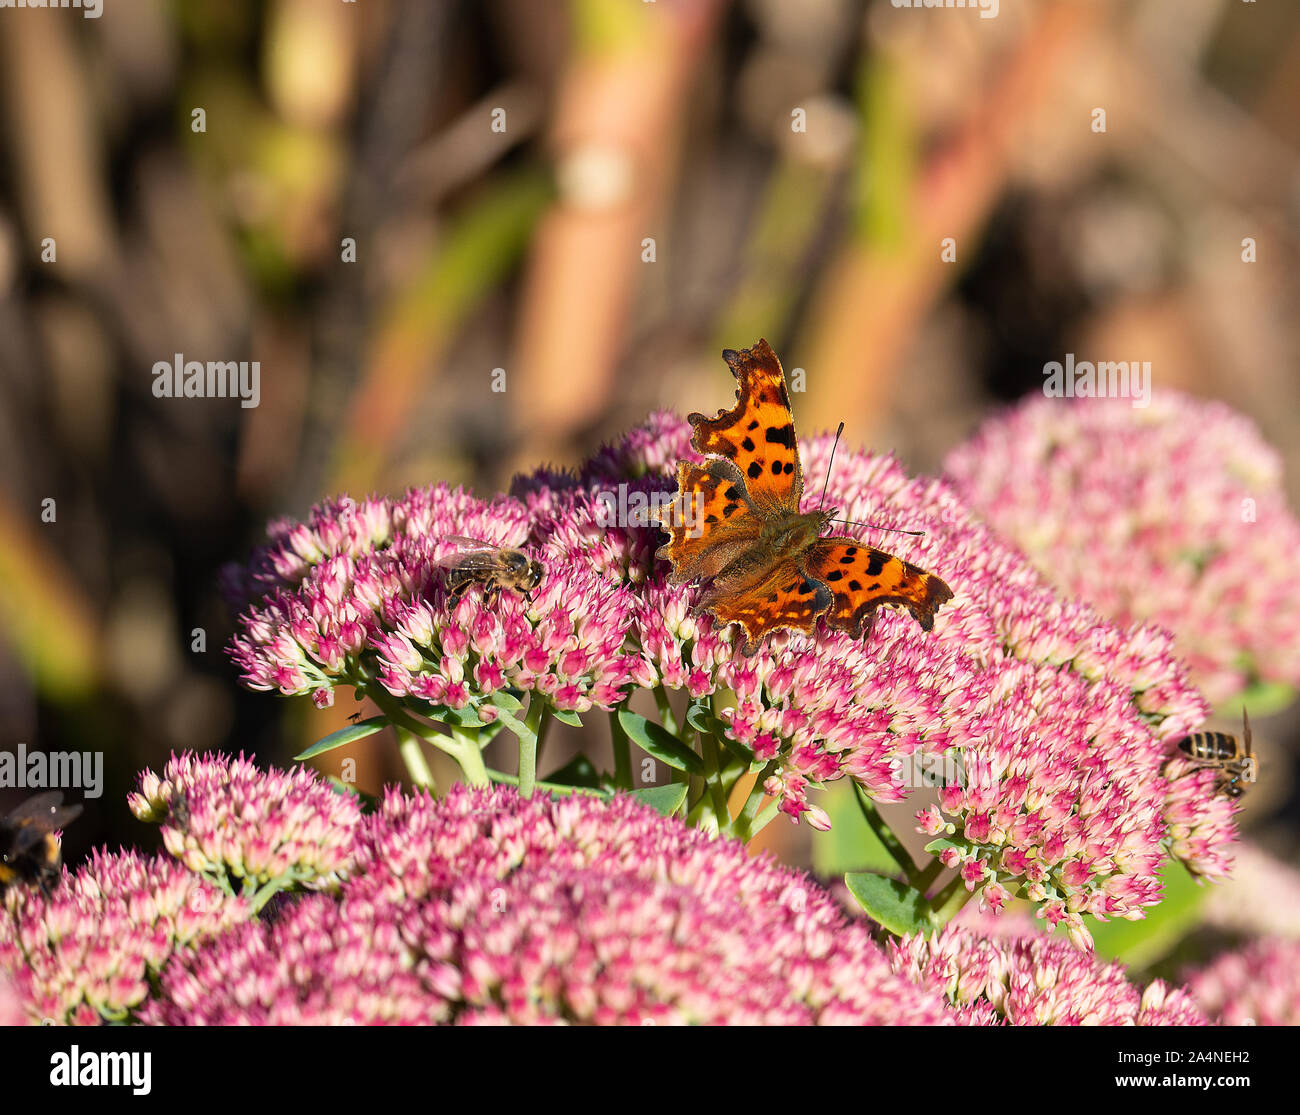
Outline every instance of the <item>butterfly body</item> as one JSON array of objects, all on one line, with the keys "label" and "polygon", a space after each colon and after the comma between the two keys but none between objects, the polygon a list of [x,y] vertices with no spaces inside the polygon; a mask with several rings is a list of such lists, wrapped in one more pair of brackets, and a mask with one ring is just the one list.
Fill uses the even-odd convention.
[{"label": "butterfly body", "polygon": [[678,462],[678,494],[671,507],[661,510],[657,520],[670,537],[656,555],[671,562],[674,584],[701,578],[709,581],[696,607],[724,624],[739,623],[745,631],[744,653],[753,654],[768,633],[785,628],[811,633],[819,619],[858,638],[868,628],[881,604],[906,606],[926,631],[932,627],[934,611],[953,594],[942,580],[905,561],[849,537],[826,534],[835,513],[831,510],[802,511],[803,477],[784,373],[772,349],[761,339],[752,349],[722,353],[738,382],[736,407],[710,418],[698,412],[687,416],[694,429],[691,446],[708,458],[703,465]]}]

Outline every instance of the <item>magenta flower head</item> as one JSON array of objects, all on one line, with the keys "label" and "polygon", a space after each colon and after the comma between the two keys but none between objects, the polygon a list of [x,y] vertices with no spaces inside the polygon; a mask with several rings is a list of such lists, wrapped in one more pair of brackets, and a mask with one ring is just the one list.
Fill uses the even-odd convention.
[{"label": "magenta flower head", "polygon": [[0,1027],[18,1026],[28,1024],[31,1020],[24,1008],[24,1004],[12,982],[4,975],[0,973]]},{"label": "magenta flower head", "polygon": [[[1164,632],[1144,625],[1118,626],[1084,603],[1065,600],[1011,544],[977,520],[951,486],[908,476],[894,460],[838,447],[826,498],[851,525],[843,530],[937,574],[955,593],[927,632],[907,613],[883,607],[865,639],[821,629],[807,636],[779,630],[752,657],[741,654],[736,632],[697,612],[700,584],[670,585],[651,511],[673,502],[675,461],[692,458],[689,424],[660,413],[568,475],[543,470],[515,482],[512,495],[487,504],[441,486],[357,510],[346,502],[324,505],[301,527],[280,524],[241,581],[266,594],[244,612],[233,652],[249,685],[329,701],[339,683],[364,688],[396,723],[456,755],[471,782],[488,782],[476,733],[507,726],[521,738],[520,785],[530,785],[525,757],[553,713],[618,710],[620,728],[661,759],[709,780],[685,809],[694,822],[747,840],[777,812],[822,829],[831,823],[815,794],[834,779],[850,778],[877,802],[897,802],[938,783],[940,800],[917,817],[932,846],[970,894],[994,910],[1020,894],[1086,946],[1084,916],[1138,918],[1159,899],[1159,864],[1172,854],[1206,877],[1223,873],[1233,818],[1203,779],[1165,773],[1175,740],[1201,725],[1207,710]],[[531,593],[467,591],[457,603],[447,596],[444,559],[452,535],[477,536],[500,546],[524,546],[546,571]],[[799,443],[806,477],[826,475],[832,440],[822,435]],[[653,690],[664,722],[656,736],[626,706],[635,689]],[[632,790],[631,761],[615,733],[615,772],[605,783]],[[758,778],[739,816],[726,812],[733,789],[749,774]],[[424,732],[408,713],[443,722],[451,734]],[[878,526],[924,531],[920,538],[883,533]],[[803,510],[815,509],[821,495],[810,483]]]},{"label": "magenta flower head", "polygon": [[[409,491],[403,497],[357,507],[345,499],[316,508],[306,524],[280,524],[244,574],[231,573],[226,580],[265,592],[243,612],[231,652],[250,688],[311,695],[318,705],[332,704],[336,685],[371,686],[428,714],[459,713],[458,723],[479,724],[497,719],[493,698],[507,689],[538,692],[561,711],[611,707],[633,675],[635,660],[623,647],[633,600],[627,592],[578,562],[543,557],[544,576],[527,598],[515,592],[492,593],[480,585],[454,599],[447,577],[470,538],[491,547],[515,548],[527,543],[535,523],[525,504],[505,496],[489,504],[445,485]],[[466,712],[482,713],[483,722],[464,716]]]},{"label": "magenta flower head", "polygon": [[[922,784],[925,770],[945,771],[938,803],[918,816],[921,829],[937,839],[933,849],[986,904],[998,909],[1016,892],[1032,899],[1051,923],[1065,922],[1080,945],[1089,942],[1082,915],[1136,918],[1159,899],[1158,866],[1171,852],[1210,877],[1226,869],[1225,846],[1235,835],[1230,814],[1204,785],[1193,801],[1176,798],[1162,770],[1175,740],[1200,724],[1207,711],[1162,632],[1143,626],[1120,629],[1084,604],[1064,602],[1015,550],[978,523],[944,484],[908,479],[895,462],[839,447],[827,497],[847,519],[925,530],[924,539],[906,541],[905,557],[954,585],[955,597],[925,633],[905,614],[885,611],[866,641],[835,634],[773,636],[752,659],[736,654],[730,634],[691,612],[695,586],[667,586],[660,571],[643,589],[637,615],[638,639],[658,681],[699,701],[726,690],[736,698],[716,711],[723,735],[765,765],[764,782],[788,815],[824,827],[826,815],[809,800],[810,792],[836,778],[851,777],[879,802],[900,801]],[[804,472],[819,476],[829,463],[830,438],[803,442]],[[867,529],[862,537],[883,547],[892,543]]]},{"label": "magenta flower head", "polygon": [[801,874],[626,799],[521,797],[513,790],[473,791],[456,787],[441,801],[390,792],[358,840],[357,872],[338,899],[306,898],[274,924],[244,925],[167,971],[147,1019],[167,1023],[206,1022],[709,1023],[943,1023],[956,1018],[937,991],[896,976],[863,925],[850,923],[828,894]]},{"label": "magenta flower head", "polygon": [[150,984],[179,953],[247,919],[250,910],[244,900],[232,897],[165,856],[146,858],[133,853],[95,852],[88,863],[66,877],[48,898],[32,887],[8,889],[0,916],[0,983],[7,977],[27,1019],[37,1022],[92,1024],[129,1019],[150,994]]},{"label": "magenta flower head", "polygon": [[889,943],[893,969],[913,981],[941,989],[954,1006],[968,1012],[968,1021],[1017,1025],[1205,1025],[1205,1016],[1186,993],[1157,980],[1142,991],[1127,981],[1119,964],[1104,962],[1064,941],[1031,931],[987,935],[954,923],[933,937],[911,936]]},{"label": "magenta flower head", "polygon": [[303,767],[291,773],[259,770],[249,759],[218,754],[199,756],[189,752],[172,756],[160,777],[148,769],[139,776],[139,790],[129,795],[128,804],[138,820],[160,822],[165,848],[190,870],[251,897],[265,890],[257,906],[275,891],[299,885],[308,889],[335,889],[351,863],[353,835],[361,814],[354,797],[335,791],[314,772]]},{"label": "magenta flower head", "polygon": [[1276,936],[1300,939],[1300,874],[1295,868],[1276,859],[1254,844],[1244,843],[1236,847],[1231,878],[1209,890],[1202,909],[1204,923],[1227,933],[1251,936]]},{"label": "magenta flower head", "polygon": [[1199,1005],[1219,1025],[1300,1026],[1300,940],[1269,937],[1253,941],[1237,951],[1225,953],[1201,970],[1190,974],[1187,979],[1188,990]]},{"label": "magenta flower head", "polygon": [[1224,405],[1162,390],[1142,409],[1125,400],[1034,398],[987,422],[976,436],[949,456],[944,466],[960,494],[1000,533],[1022,547],[1029,559],[1064,593],[1084,599],[1121,626],[1145,620],[1174,632],[1177,653],[1189,664],[1192,678],[1216,707],[1258,682],[1300,683],[1300,648],[1290,634],[1300,626],[1300,590],[1289,565],[1300,544],[1300,525],[1284,498],[1281,461],[1250,421]]}]

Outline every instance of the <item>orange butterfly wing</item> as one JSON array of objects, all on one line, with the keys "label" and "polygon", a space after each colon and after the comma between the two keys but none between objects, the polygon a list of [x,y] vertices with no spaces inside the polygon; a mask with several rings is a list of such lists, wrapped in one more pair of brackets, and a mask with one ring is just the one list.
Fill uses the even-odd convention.
[{"label": "orange butterfly wing", "polygon": [[692,447],[710,459],[702,466],[678,462],[678,492],[673,504],[653,516],[670,537],[655,555],[672,563],[671,582],[681,583],[701,577],[709,581],[696,610],[712,613],[721,625],[740,624],[746,635],[742,653],[753,655],[766,635],[783,628],[812,633],[819,618],[859,638],[881,605],[905,606],[925,630],[932,629],[935,610],[953,596],[948,586],[939,578],[903,560],[849,538],[833,537],[776,546],[762,534],[771,521],[807,524],[817,513],[800,514],[803,480],[787,385],[779,360],[764,339],[750,349],[722,353],[737,381],[736,406],[713,417],[691,413]]},{"label": "orange butterfly wing", "polygon": [[678,462],[678,492],[671,505],[653,510],[651,516],[669,535],[669,541],[658,549],[656,558],[669,560],[674,567],[669,581],[680,583],[702,576],[713,577],[751,548],[759,533],[761,523],[753,511],[738,472],[730,462],[717,460],[700,467],[686,461]]},{"label": "orange butterfly wing", "polygon": [[829,626],[842,630],[856,639],[870,629],[876,609],[884,604],[906,607],[924,631],[932,630],[935,611],[954,595],[944,580],[904,560],[850,538],[831,535],[812,544],[805,553],[804,564],[810,577],[825,584],[834,599],[823,617]]},{"label": "orange butterfly wing", "polygon": [[780,561],[773,569],[759,571],[757,579],[738,587],[732,579],[716,582],[706,591],[699,604],[699,610],[711,612],[722,627],[735,622],[744,629],[746,638],[741,648],[743,655],[753,655],[769,633],[785,628],[812,633],[818,618],[832,603],[832,593],[824,584],[806,574],[795,558]]},{"label": "orange butterfly wing", "polygon": [[731,460],[744,478],[745,489],[758,512],[772,510],[798,511],[804,486],[785,376],[777,356],[765,340],[760,340],[753,348],[739,351],[724,349],[723,356],[737,380],[737,404],[729,411],[720,411],[713,419],[697,412],[687,416],[694,429],[692,445],[699,453]]}]

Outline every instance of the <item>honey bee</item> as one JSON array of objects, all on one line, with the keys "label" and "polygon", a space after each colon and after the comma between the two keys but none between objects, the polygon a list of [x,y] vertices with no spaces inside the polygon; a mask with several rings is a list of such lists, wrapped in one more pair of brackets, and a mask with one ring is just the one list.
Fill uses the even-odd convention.
[{"label": "honey bee", "polygon": [[1221,774],[1218,790],[1235,799],[1244,793],[1245,785],[1257,781],[1258,764],[1253,752],[1251,730],[1247,713],[1243,707],[1244,743],[1232,735],[1215,731],[1195,733],[1180,741],[1178,748],[1186,756],[1205,766],[1218,768]]},{"label": "honey bee", "polygon": [[82,805],[62,806],[63,793],[55,791],[40,794],[25,800],[0,820],[0,895],[15,881],[36,883],[47,896],[61,876],[61,845],[55,834],[82,813]]},{"label": "honey bee", "polygon": [[531,599],[529,593],[540,582],[544,569],[540,562],[518,549],[498,546],[480,540],[453,535],[441,541],[458,546],[457,552],[438,560],[436,564],[446,570],[446,582],[450,601],[453,607],[468,586],[477,583],[484,587],[486,604],[492,606],[503,588],[519,592],[526,600]]}]

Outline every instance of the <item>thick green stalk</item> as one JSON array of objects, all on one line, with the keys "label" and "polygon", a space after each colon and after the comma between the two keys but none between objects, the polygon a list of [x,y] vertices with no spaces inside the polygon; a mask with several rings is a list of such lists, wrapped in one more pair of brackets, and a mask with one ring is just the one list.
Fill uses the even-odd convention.
[{"label": "thick green stalk", "polygon": [[705,777],[712,806],[712,812],[718,827],[718,832],[731,833],[732,823],[728,807],[727,795],[721,779],[720,745],[712,735],[707,733],[700,733],[701,748],[705,766]]},{"label": "thick green stalk", "polygon": [[671,707],[668,693],[665,687],[661,684],[653,691],[663,727],[675,736],[680,736],[680,728]]},{"label": "thick green stalk", "polygon": [[441,745],[459,764],[469,785],[478,788],[485,788],[490,785],[476,729],[462,729],[452,725],[448,725],[451,738],[454,742],[452,746]]},{"label": "thick green stalk", "polygon": [[860,811],[870,828],[897,864],[911,885],[916,886],[918,874],[917,867],[902,842],[881,816],[874,802],[866,793],[861,786],[855,783],[854,787]]},{"label": "thick green stalk", "polygon": [[618,719],[618,709],[612,709],[609,714],[615,769],[615,783],[618,788],[624,790],[633,790],[631,762],[630,742]]},{"label": "thick green stalk", "polygon": [[[539,780],[534,783],[534,788],[549,792],[565,794],[582,794],[590,796],[602,797],[606,796],[606,791],[593,787],[587,787],[566,785]],[[520,781],[518,776],[508,774],[488,768],[486,773],[492,782],[518,786]]]},{"label": "thick green stalk", "polygon": [[970,898],[973,893],[966,890],[964,881],[959,872],[930,902],[932,909],[931,919],[935,929],[940,928],[953,918]]},{"label": "thick green stalk", "polygon": [[526,716],[522,724],[516,719],[510,725],[519,739],[519,789],[522,797],[531,797],[536,783],[536,772],[539,735],[543,728],[547,706],[546,701],[537,694],[532,694]]},{"label": "thick green stalk", "polygon": [[436,796],[436,784],[431,770],[426,761],[421,748],[421,738],[401,725],[393,724],[399,743],[399,750],[411,781],[417,786],[428,790]]},{"label": "thick green stalk", "polygon": [[924,894],[944,870],[944,864],[936,855],[924,869],[920,871],[913,882],[913,886]]},{"label": "thick green stalk", "polygon": [[766,795],[763,789],[764,783],[776,768],[776,761],[767,764],[759,774],[733,826],[737,835],[742,842],[748,843],[757,830],[753,827],[761,804]]}]

